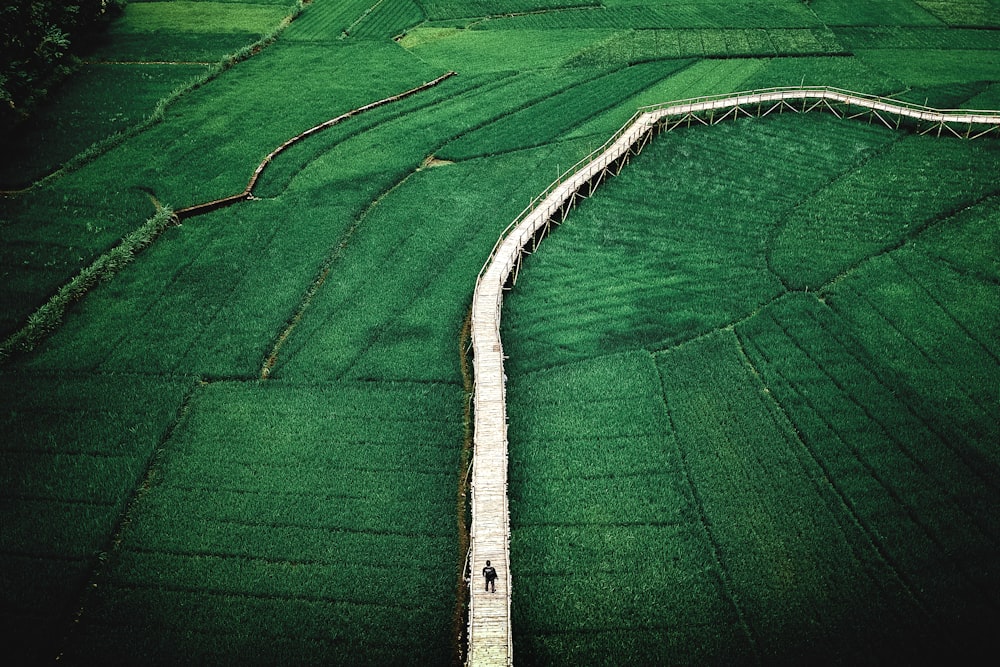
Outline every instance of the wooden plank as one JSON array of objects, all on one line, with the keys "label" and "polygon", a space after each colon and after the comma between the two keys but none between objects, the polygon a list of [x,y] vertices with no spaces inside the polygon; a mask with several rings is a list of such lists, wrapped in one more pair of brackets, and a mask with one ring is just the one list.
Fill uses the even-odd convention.
[{"label": "wooden plank", "polygon": [[[500,328],[503,288],[522,251],[538,231],[588,183],[626,155],[660,120],[722,110],[738,115],[747,106],[802,101],[804,111],[828,107],[833,102],[923,122],[938,123],[954,131],[949,124],[970,125],[983,125],[1000,128],[1000,111],[958,110],[938,110],[832,88],[803,87],[770,89],[723,96],[711,96],[644,108],[599,148],[550,185],[502,234],[479,276],[473,298],[472,332],[475,384],[474,448],[471,487],[471,572],[468,634],[469,644],[468,664],[477,667],[506,667],[513,664],[510,611],[512,583],[509,552],[509,514],[507,496],[507,439],[503,351]],[[497,569],[496,591],[486,591],[481,572],[487,560]]]}]

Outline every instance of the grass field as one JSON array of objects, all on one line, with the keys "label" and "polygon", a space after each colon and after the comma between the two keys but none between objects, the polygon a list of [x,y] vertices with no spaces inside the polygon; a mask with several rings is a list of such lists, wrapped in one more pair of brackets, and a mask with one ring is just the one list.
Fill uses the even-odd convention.
[{"label": "grass field", "polygon": [[342,384],[333,390],[290,386],[274,381],[258,385],[218,382],[198,390],[158,461],[155,478],[150,480],[119,538],[121,542],[69,645],[65,656],[74,663],[94,660],[171,662],[189,654],[216,662],[275,660],[303,663],[321,658],[337,662],[385,664],[404,652],[416,659],[439,664],[450,660],[455,531],[454,500],[460,424],[449,416],[461,408],[461,388],[445,385],[415,390],[389,383]]},{"label": "grass field", "polygon": [[[640,662],[728,663],[877,662],[970,659],[988,645],[998,591],[993,557],[1000,537],[997,451],[1000,417],[996,263],[983,254],[995,232],[998,189],[992,179],[1000,153],[994,142],[944,142],[826,116],[785,116],[663,134],[619,176],[579,207],[525,264],[507,301],[504,337],[510,375],[512,562],[525,571],[515,592],[515,645],[522,662],[616,664],[623,644]],[[679,565],[695,554],[700,567]]]},{"label": "grass field", "polygon": [[[558,173],[604,142],[640,105],[769,85],[830,85],[945,107],[1000,108],[999,16],[996,2],[731,0],[351,0],[194,2],[132,2],[72,80],[5,150],[0,189],[31,188],[0,197],[0,336],[40,322],[35,346],[0,359],[0,621],[11,664],[459,664],[463,659],[467,378],[462,375],[462,329],[477,274],[500,232]],[[509,381],[515,661],[526,664],[886,662],[959,659],[993,648],[1000,592],[996,575],[1000,337],[996,136],[970,142],[914,136],[828,115],[784,115],[666,133],[568,218],[525,264],[503,314]],[[178,209],[240,192],[263,157],[295,134],[353,109],[421,85],[451,70],[459,73],[429,90],[361,114],[296,144],[268,165],[249,200],[168,226],[126,265],[113,262],[118,244],[148,226],[162,206]],[[97,265],[110,268],[52,321],[39,308]]]}]

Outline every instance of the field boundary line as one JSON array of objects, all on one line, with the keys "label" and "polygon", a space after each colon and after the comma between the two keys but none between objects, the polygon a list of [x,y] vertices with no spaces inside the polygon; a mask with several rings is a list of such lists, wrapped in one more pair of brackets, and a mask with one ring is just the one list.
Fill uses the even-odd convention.
[{"label": "field boundary line", "polygon": [[159,207],[155,215],[146,221],[142,226],[123,237],[119,243],[84,267],[31,314],[25,323],[0,343],[0,366],[16,352],[30,350],[59,325],[67,309],[76,301],[82,298],[97,284],[110,280],[134,260],[136,255],[146,249],[169,227],[177,221],[172,211],[166,207]]},{"label": "field boundary line", "polygon": [[363,21],[379,7],[385,0],[375,0],[374,4],[370,6],[357,18],[347,27],[343,31],[339,39],[344,39],[345,37],[350,35],[350,31],[352,30]]},{"label": "field boundary line", "polygon": [[353,109],[308,129],[289,139],[270,152],[259,164],[251,176],[247,186],[242,192],[229,196],[175,210],[174,214],[177,219],[183,219],[216,210],[240,201],[253,200],[252,191],[264,170],[274,158],[293,145],[313,135],[361,113],[401,100],[428,89],[457,74],[455,71],[450,71],[430,81],[405,91]]},{"label": "field boundary line", "polygon": [[46,335],[57,327],[64,313],[71,303],[80,299],[97,283],[109,280],[134,259],[135,255],[153,243],[165,229],[178,224],[184,219],[219,209],[240,201],[253,200],[252,191],[264,169],[279,154],[295,143],[358,114],[408,97],[433,87],[458,73],[450,71],[433,80],[403,92],[351,110],[305,131],[288,140],[270,152],[257,167],[244,191],[238,194],[176,210],[157,204],[157,213],[141,227],[125,236],[118,244],[82,269],[30,315],[25,323],[0,343],[0,365],[17,350],[30,350]]},{"label": "field boundary line", "polygon": [[[94,143],[52,170],[43,174],[25,186],[12,189],[0,189],[0,197],[14,197],[36,189],[60,177],[77,170],[134,137],[163,121],[166,108],[178,99],[196,89],[207,84],[237,64],[258,54],[277,40],[280,35],[301,13],[304,7],[305,0],[297,0],[296,4],[289,8],[291,13],[284,17],[272,31],[261,36],[256,42],[247,45],[232,53],[223,55],[220,60],[207,64],[208,70],[205,76],[186,84],[170,93],[156,103],[151,114],[133,126],[114,133]],[[87,65],[99,64],[94,61],[83,61]]]},{"label": "field boundary line", "polygon": [[142,468],[135,477],[133,486],[122,500],[120,509],[98,552],[90,556],[88,577],[77,586],[79,591],[71,607],[65,611],[64,629],[52,649],[54,661],[60,661],[79,630],[79,621],[91,606],[94,589],[107,581],[108,561],[116,553],[120,551],[124,532],[142,498],[148,493],[156,470],[164,460],[165,452],[177,429],[186,418],[191,404],[204,383],[192,382],[177,407],[173,417],[161,434],[157,442],[146,455]]},{"label": "field boundary line", "polygon": [[[687,99],[642,107],[601,146],[568,169],[529,203],[501,234],[477,278],[473,299],[471,332],[474,361],[474,447],[471,488],[470,583],[467,665],[512,665],[511,614],[512,577],[510,572],[506,392],[506,380],[500,326],[503,292],[515,283],[522,259],[530,244],[532,252],[554,224],[560,224],[579,197],[589,197],[606,177],[614,176],[660,132],[694,124],[710,126],[729,119],[767,115],[771,113],[825,111],[847,119],[863,118],[895,130],[906,124],[920,132],[972,140],[1000,130],[1000,110],[937,109],[893,99],[830,87],[803,86],[771,88]],[[496,593],[485,592],[479,573],[489,559],[497,571]]]}]

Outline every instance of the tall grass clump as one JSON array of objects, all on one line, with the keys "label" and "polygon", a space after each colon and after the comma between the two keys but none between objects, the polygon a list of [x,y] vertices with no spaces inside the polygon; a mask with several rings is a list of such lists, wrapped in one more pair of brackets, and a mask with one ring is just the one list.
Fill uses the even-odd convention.
[{"label": "tall grass clump", "polygon": [[26,324],[0,344],[0,362],[16,351],[27,351],[33,349],[44,337],[58,326],[68,308],[97,284],[111,279],[133,261],[138,253],[153,243],[159,235],[176,221],[170,207],[160,207],[155,215],[142,226],[130,233],[118,244],[81,271],[33,313],[29,317]]}]

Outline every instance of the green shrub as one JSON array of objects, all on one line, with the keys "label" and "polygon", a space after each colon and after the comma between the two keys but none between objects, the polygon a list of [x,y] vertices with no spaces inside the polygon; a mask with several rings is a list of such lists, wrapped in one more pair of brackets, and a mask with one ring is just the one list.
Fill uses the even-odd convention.
[{"label": "green shrub", "polygon": [[0,139],[5,139],[19,121],[27,117],[48,93],[48,89],[67,76],[74,68],[73,45],[86,40],[90,33],[100,30],[106,22],[121,12],[126,0],[78,0],[71,2],[37,0],[30,3],[7,3],[0,11],[0,46],[2,53],[0,64]]}]

